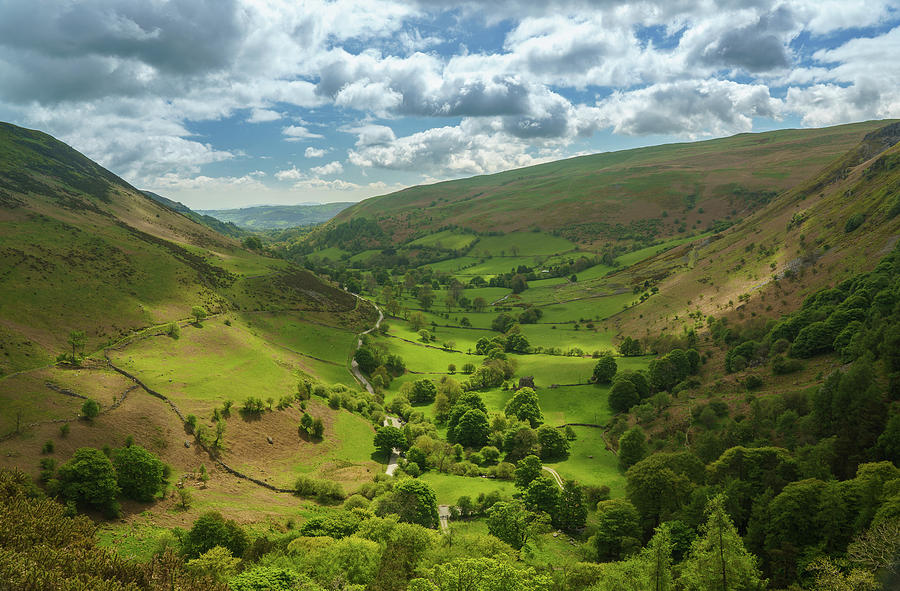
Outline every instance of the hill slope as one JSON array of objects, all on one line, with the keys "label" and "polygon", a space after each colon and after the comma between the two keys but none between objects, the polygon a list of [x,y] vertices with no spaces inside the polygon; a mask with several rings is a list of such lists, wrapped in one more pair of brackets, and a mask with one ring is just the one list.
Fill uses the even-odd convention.
[{"label": "hill slope", "polygon": [[396,244],[440,228],[453,225],[481,232],[532,229],[555,231],[577,242],[636,240],[644,241],[689,234],[693,229],[709,227],[715,220],[738,219],[758,209],[778,193],[801,182],[857,144],[868,133],[888,123],[882,120],[820,129],[785,130],[682,144],[673,144],[579,157],[490,175],[414,187],[388,195],[368,199],[341,212],[329,226],[363,218],[374,219]]},{"label": "hill slope", "polygon": [[241,238],[248,233],[232,223],[221,221],[213,217],[195,212],[185,205],[181,203],[167,198],[155,193],[146,190],[141,192],[155,201],[164,205],[170,209],[185,216],[222,234],[235,238]]},{"label": "hill slope", "polygon": [[45,365],[64,348],[70,330],[86,330],[88,351],[141,327],[187,317],[193,305],[202,305],[213,311],[238,308],[351,309],[356,305],[353,297],[327,286],[307,272],[241,249],[238,243],[158,203],[50,135],[0,123],[0,341],[0,372],[6,373]]}]

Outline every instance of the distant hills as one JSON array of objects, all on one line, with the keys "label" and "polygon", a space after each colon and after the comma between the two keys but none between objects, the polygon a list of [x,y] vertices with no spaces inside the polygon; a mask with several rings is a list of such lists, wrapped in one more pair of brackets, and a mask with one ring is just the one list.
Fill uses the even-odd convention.
[{"label": "distant hills", "polygon": [[[869,133],[891,122],[872,121],[818,129],[798,129],[749,134],[698,142],[665,145],[578,157],[494,174],[407,188],[395,193],[367,199],[346,209],[312,236],[321,245],[357,250],[407,243],[444,227],[481,233],[539,229],[549,231],[585,245],[611,243],[643,243],[684,236],[740,220],[769,203],[776,195],[801,183],[858,144]],[[322,237],[343,223],[362,220],[379,225],[383,238],[353,245],[342,239],[347,232],[331,232],[331,241]]]},{"label": "distant hills", "polygon": [[198,214],[211,217],[221,221],[252,230],[282,229],[299,226],[324,223],[354,204],[350,202],[338,202],[340,203],[258,206],[236,209],[214,210],[197,210]]}]

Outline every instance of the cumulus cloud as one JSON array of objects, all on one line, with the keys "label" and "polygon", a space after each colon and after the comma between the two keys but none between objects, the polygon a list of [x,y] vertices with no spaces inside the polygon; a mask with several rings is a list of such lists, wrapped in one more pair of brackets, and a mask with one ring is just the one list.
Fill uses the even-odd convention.
[{"label": "cumulus cloud", "polygon": [[343,164],[339,161],[333,161],[327,164],[310,168],[310,171],[317,176],[327,176],[343,173]]},{"label": "cumulus cloud", "polygon": [[279,113],[271,110],[258,108],[253,108],[247,120],[248,123],[262,123],[276,121],[281,119],[282,115]]},{"label": "cumulus cloud", "polygon": [[783,110],[781,102],[771,96],[767,86],[759,84],[742,84],[730,81],[709,80],[665,83],[630,92],[617,92],[599,103],[597,114],[600,120],[613,127],[614,132],[629,135],[667,134],[693,137],[708,135],[717,135],[751,131],[754,117],[778,118]]},{"label": "cumulus cloud", "polygon": [[[447,4],[430,0],[306,0],[298,2],[235,0],[86,0],[64,3],[51,0],[8,0],[0,3],[0,112],[14,114],[16,122],[52,132],[134,183],[156,186],[156,179],[204,178],[192,191],[213,182],[202,175],[207,165],[249,157],[238,147],[221,148],[220,137],[199,122],[284,123],[242,127],[242,134],[271,134],[288,142],[318,141],[303,151],[305,158],[323,158],[342,131],[356,138],[346,157],[303,172],[290,165],[296,154],[276,154],[270,174],[279,182],[303,183],[303,191],[373,191],[359,176],[360,171],[401,170],[406,181],[489,172],[571,154],[573,144],[603,129],[625,135],[706,136],[753,130],[754,120],[799,115],[808,126],[898,115],[900,33],[899,16],[896,0],[698,0],[694,2],[599,0],[504,0]],[[223,176],[228,187],[239,187],[246,176],[265,186],[261,175]],[[447,20],[454,24],[437,30],[433,24]],[[330,181],[319,178],[336,174],[346,178]]]},{"label": "cumulus cloud", "polygon": [[298,125],[288,126],[282,129],[282,133],[286,141],[301,141],[311,139],[317,139],[322,138],[325,136],[310,131],[307,127]]}]

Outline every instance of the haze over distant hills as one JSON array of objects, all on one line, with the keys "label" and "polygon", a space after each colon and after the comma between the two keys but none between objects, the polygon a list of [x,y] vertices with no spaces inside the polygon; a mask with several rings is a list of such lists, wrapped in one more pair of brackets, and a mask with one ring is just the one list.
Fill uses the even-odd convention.
[{"label": "haze over distant hills", "polygon": [[339,203],[283,205],[266,205],[235,209],[211,210],[198,210],[199,214],[213,217],[223,222],[232,223],[240,227],[255,230],[278,229],[315,224],[326,222],[345,209],[354,204],[350,202],[337,202]]}]

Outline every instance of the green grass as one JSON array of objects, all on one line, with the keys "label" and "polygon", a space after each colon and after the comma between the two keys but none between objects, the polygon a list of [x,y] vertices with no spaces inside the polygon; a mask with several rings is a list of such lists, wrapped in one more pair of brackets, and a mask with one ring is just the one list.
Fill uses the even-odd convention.
[{"label": "green grass", "polygon": [[331,247],[319,250],[310,253],[310,258],[325,259],[333,261],[340,261],[344,257],[350,255],[351,253],[336,247]]},{"label": "green grass", "polygon": [[246,314],[242,317],[254,334],[260,334],[270,341],[286,347],[291,350],[341,364],[345,364],[354,348],[357,338],[355,333],[343,329],[304,322],[291,313],[267,313],[263,314]]},{"label": "green grass", "polygon": [[500,236],[489,236],[481,238],[473,250],[479,255],[516,257],[517,256],[551,255],[569,251],[575,249],[575,244],[566,239],[541,232],[513,232]]},{"label": "green grass", "polygon": [[440,232],[429,234],[413,241],[408,244],[408,246],[423,246],[453,250],[462,250],[467,248],[477,239],[476,235],[457,233],[450,230],[446,230]]},{"label": "green grass", "polygon": [[622,311],[624,305],[629,305],[639,298],[630,292],[621,294],[602,296],[592,298],[570,301],[563,304],[552,304],[540,306],[544,313],[541,322],[571,322],[585,319],[597,321],[610,317]]},{"label": "green grass", "polygon": [[701,239],[712,234],[712,232],[708,232],[686,237],[673,239],[654,246],[652,246],[631,252],[617,257],[616,260],[621,267],[626,267],[685,243]]},{"label": "green grass", "polygon": [[453,363],[459,368],[466,363],[480,363],[481,358],[477,356],[446,352],[442,350],[421,346],[396,339],[381,337],[378,342],[385,343],[390,351],[401,356],[405,360],[408,371],[446,373],[448,364]]},{"label": "green grass", "polygon": [[550,463],[546,465],[555,468],[564,479],[574,479],[584,485],[605,485],[610,487],[612,497],[619,497],[624,496],[625,479],[623,474],[619,472],[617,465],[617,456],[605,449],[605,444],[602,437],[602,430],[588,427],[573,427],[577,437],[571,444],[569,458],[562,462]]},{"label": "green grass", "polygon": [[111,357],[118,363],[137,375],[151,387],[169,396],[186,412],[199,413],[210,409],[226,399],[238,403],[250,396],[273,397],[277,399],[296,390],[298,375],[294,368],[303,367],[303,358],[271,345],[241,322],[234,320],[232,326],[225,326],[220,318],[204,321],[202,329],[191,326],[182,329],[180,339],[162,336],[139,341],[121,351],[111,352]]},{"label": "green grass", "polygon": [[487,493],[498,490],[505,496],[511,496],[516,490],[512,482],[494,479],[450,475],[432,471],[428,471],[419,478],[431,485],[435,490],[439,504],[455,505],[459,497],[466,495],[474,499],[481,493]]}]

